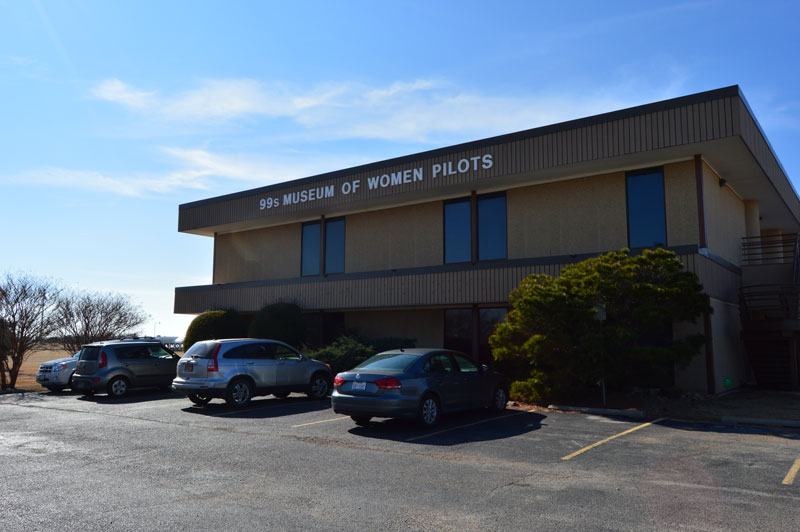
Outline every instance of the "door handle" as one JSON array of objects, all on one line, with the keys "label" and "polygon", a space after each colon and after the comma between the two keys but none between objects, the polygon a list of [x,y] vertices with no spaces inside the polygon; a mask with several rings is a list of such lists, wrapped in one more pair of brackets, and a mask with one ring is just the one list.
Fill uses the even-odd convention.
[{"label": "door handle", "polygon": [[245,364],[247,365],[252,365],[255,363],[252,361],[250,361]]}]

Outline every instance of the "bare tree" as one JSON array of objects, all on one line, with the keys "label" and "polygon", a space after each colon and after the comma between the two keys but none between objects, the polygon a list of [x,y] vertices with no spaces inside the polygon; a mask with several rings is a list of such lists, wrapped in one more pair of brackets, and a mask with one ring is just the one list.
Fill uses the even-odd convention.
[{"label": "bare tree", "polygon": [[0,282],[0,321],[4,322],[3,333],[3,342],[7,350],[7,356],[0,356],[0,372],[8,376],[8,381],[4,378],[0,381],[0,385],[14,389],[22,364],[34,349],[41,345],[42,341],[55,330],[52,310],[55,306],[60,289],[54,282],[28,274],[8,274]]},{"label": "bare tree", "polygon": [[54,313],[60,336],[60,346],[69,353],[77,352],[83,345],[97,341],[119,338],[131,335],[149,317],[125,295],[113,293],[88,293],[75,291],[63,293],[58,299]]}]

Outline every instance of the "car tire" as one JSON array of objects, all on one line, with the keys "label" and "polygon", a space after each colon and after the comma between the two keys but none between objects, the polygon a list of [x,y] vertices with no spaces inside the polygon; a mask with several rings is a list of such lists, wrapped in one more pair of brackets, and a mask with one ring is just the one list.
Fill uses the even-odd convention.
[{"label": "car tire", "polygon": [[437,398],[433,395],[427,394],[421,400],[416,420],[417,424],[422,427],[427,428],[435,426],[439,421],[441,410],[440,404]]},{"label": "car tire", "polygon": [[310,399],[323,399],[329,395],[331,391],[331,383],[329,377],[321,373],[317,373],[312,376],[307,394]]},{"label": "car tire", "polygon": [[129,386],[127,379],[118,376],[111,379],[107,385],[107,391],[108,395],[115,398],[119,398],[123,397],[127,394]]},{"label": "car tire", "polygon": [[204,406],[210,402],[212,398],[208,396],[193,394],[189,394],[188,397],[191,402],[198,406]]},{"label": "car tire", "polygon": [[249,403],[253,395],[253,386],[247,379],[237,379],[229,384],[225,399],[228,405],[236,407],[244,407]]},{"label": "car tire", "polygon": [[272,394],[275,397],[279,399],[284,399],[288,397],[289,396],[289,392],[277,392]]},{"label": "car tire", "polygon": [[351,418],[355,423],[356,425],[361,426],[365,426],[369,425],[371,418],[371,416],[351,416]]},{"label": "car tire", "polygon": [[494,412],[500,412],[505,410],[508,400],[508,395],[505,388],[502,386],[497,386],[494,390],[492,396],[490,404],[489,409]]}]

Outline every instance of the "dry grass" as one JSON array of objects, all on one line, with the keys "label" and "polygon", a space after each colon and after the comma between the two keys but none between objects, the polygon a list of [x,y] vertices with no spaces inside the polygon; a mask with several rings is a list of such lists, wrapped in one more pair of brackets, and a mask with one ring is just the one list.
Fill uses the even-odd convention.
[{"label": "dry grass", "polygon": [[67,357],[70,354],[60,349],[44,349],[32,352],[23,363],[16,384],[17,389],[29,391],[42,391],[45,389],[37,383],[35,379],[35,375],[41,363],[51,360]]}]

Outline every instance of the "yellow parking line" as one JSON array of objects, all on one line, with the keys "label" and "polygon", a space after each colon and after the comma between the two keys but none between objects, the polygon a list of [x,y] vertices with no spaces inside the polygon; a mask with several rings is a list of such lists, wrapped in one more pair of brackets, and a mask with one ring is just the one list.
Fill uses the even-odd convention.
[{"label": "yellow parking line", "polygon": [[349,416],[340,416],[340,417],[324,420],[312,422],[301,424],[291,426],[291,428],[296,428],[311,425],[330,422],[339,420],[344,419],[349,419]]},{"label": "yellow parking line", "polygon": [[800,470],[800,458],[798,458],[790,469],[785,478],[783,479],[782,484],[786,485],[790,485],[794,482],[795,478]]},{"label": "yellow parking line", "polygon": [[660,418],[651,422],[645,423],[632,428],[610,437],[604,439],[561,458],[563,460],[568,460],[602,444],[622,436],[633,432],[664,420],[666,418]]},{"label": "yellow parking line", "polygon": [[405,441],[410,442],[433,436],[451,431],[460,429],[480,424],[491,421],[494,421],[511,417],[523,414],[528,414],[533,411],[524,411],[517,413],[499,417],[494,417],[476,422],[468,424],[450,428],[435,432],[414,437]]}]

